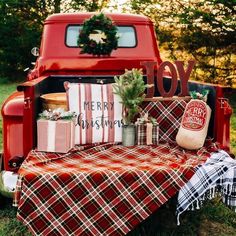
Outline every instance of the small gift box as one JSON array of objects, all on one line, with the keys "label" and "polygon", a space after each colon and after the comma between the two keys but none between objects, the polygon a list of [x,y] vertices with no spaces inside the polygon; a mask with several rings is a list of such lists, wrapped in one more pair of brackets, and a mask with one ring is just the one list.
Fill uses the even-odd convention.
[{"label": "small gift box", "polygon": [[64,109],[57,109],[53,111],[45,111],[40,114],[40,118],[37,122],[37,150],[40,151],[50,152],[67,153],[70,149],[74,147],[74,135],[75,125],[73,119],[74,113],[69,112],[65,112]]},{"label": "small gift box", "polygon": [[158,144],[159,140],[159,126],[155,119],[151,118],[147,117],[149,116],[145,116],[143,117],[138,119],[136,123],[136,127],[137,131],[136,133],[137,135],[136,139],[137,141],[137,145],[150,145],[154,144],[154,145]]}]

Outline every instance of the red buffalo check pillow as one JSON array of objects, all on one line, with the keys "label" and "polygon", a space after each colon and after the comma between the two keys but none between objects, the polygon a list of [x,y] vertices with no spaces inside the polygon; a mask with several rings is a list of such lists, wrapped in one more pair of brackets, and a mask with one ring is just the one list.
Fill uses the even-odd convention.
[{"label": "red buffalo check pillow", "polygon": [[75,144],[81,144],[103,142],[120,142],[122,137],[122,105],[119,97],[113,93],[113,89],[112,84],[97,84],[77,83],[73,83],[65,82],[65,88],[67,92],[67,96],[68,106],[69,110],[77,113],[77,118],[75,134]]},{"label": "red buffalo check pillow", "polygon": [[151,117],[155,118],[157,122],[159,125],[159,141],[162,142],[171,142],[175,141],[176,135],[179,129],[182,117],[186,106],[188,102],[188,100],[181,99],[177,99],[173,98],[174,99],[167,100],[147,101],[143,102],[142,106],[143,112],[144,114],[148,114]]}]

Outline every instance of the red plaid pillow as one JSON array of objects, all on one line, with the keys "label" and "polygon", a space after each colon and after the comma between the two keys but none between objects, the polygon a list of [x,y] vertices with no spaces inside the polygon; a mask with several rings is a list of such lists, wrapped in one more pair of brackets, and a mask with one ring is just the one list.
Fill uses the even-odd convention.
[{"label": "red plaid pillow", "polygon": [[159,141],[164,141],[168,142],[171,141],[175,141],[176,136],[179,128],[180,127],[181,119],[188,101],[181,99],[176,100],[172,99],[174,100],[162,101],[147,101],[143,102],[142,107],[144,113],[148,113],[149,116],[157,119],[157,121],[159,124]]}]

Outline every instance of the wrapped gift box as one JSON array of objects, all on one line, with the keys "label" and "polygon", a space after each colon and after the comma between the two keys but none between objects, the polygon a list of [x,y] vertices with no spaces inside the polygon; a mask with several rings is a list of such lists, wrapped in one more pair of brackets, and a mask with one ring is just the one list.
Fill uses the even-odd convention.
[{"label": "wrapped gift box", "polygon": [[37,138],[38,143],[37,147],[38,151],[53,152],[63,153],[67,153],[70,149],[74,147],[74,134],[75,126],[73,121],[71,120],[51,120],[39,119],[37,122]]},{"label": "wrapped gift box", "polygon": [[158,123],[153,123],[149,121],[145,121],[139,120],[136,123],[137,130],[136,135],[137,133],[136,141],[137,139],[137,145],[153,145],[151,144],[157,145],[159,141],[159,127]]}]

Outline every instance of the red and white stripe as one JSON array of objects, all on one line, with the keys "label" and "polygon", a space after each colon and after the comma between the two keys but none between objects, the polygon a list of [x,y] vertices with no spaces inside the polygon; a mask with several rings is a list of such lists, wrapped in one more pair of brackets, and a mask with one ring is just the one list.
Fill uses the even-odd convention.
[{"label": "red and white stripe", "polygon": [[[86,123],[89,122],[89,127],[84,128],[78,125],[76,126],[75,137],[75,143],[78,144],[94,143],[101,142],[120,142],[122,133],[121,128],[117,124],[112,128],[106,126],[97,128],[97,126],[91,127],[91,123],[97,120],[101,124],[101,117],[103,117],[107,120],[114,122],[115,119],[121,121],[122,117],[122,105],[119,97],[113,93],[113,89],[112,84],[100,84],[70,83],[67,85],[68,89],[67,92],[68,96],[69,110],[76,112],[78,115],[82,113],[82,122]],[[107,103],[109,108],[112,102],[114,104],[112,109],[107,109],[107,105],[105,108],[103,103]],[[84,102],[89,103],[89,108],[84,106]],[[94,105],[94,109],[91,109],[91,101]],[[97,104],[102,104],[98,108]]]}]

